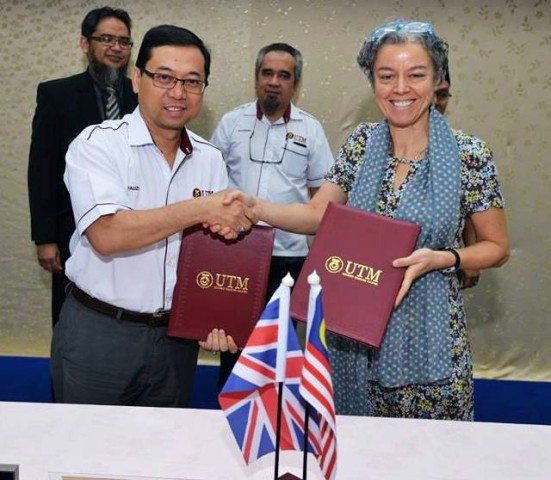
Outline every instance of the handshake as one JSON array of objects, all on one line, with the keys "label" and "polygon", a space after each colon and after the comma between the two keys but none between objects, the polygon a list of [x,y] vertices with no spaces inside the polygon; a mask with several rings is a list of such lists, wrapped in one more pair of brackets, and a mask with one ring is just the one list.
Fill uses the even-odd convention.
[{"label": "handshake", "polygon": [[243,192],[236,190],[225,190],[204,198],[208,205],[202,222],[203,228],[209,228],[211,232],[223,237],[228,240],[234,239],[244,232],[250,230],[251,226],[255,224],[259,221],[259,202],[257,198],[248,195]]}]

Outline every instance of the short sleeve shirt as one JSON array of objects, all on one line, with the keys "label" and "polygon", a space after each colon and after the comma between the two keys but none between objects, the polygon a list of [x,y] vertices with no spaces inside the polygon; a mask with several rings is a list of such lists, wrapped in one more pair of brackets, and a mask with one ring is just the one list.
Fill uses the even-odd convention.
[{"label": "short sleeve shirt", "polygon": [[[289,119],[281,118],[272,124],[264,115],[257,115],[256,101],[237,107],[223,116],[210,141],[221,149],[228,171],[230,186],[267,200],[279,203],[307,203],[309,199],[309,188],[319,187],[323,183],[325,175],[333,162],[333,156],[323,129],[319,121],[309,114],[291,104]],[[309,252],[305,236],[277,230],[276,234],[273,254],[280,256],[304,256]]]},{"label": "short sleeve shirt", "polygon": [[71,255],[66,266],[68,278],[89,294],[105,302],[133,311],[148,312],[170,309],[173,289],[176,281],[176,270],[182,234],[175,234],[155,244],[140,250],[103,257],[94,250],[84,234],[87,228],[101,216],[113,214],[121,210],[148,210],[216,192],[227,187],[227,172],[219,150],[189,130],[185,130],[172,169],[153,141],[138,109],[122,118],[86,128],[70,145],[66,158],[65,182],[69,191],[75,217],[76,230],[70,243]]}]

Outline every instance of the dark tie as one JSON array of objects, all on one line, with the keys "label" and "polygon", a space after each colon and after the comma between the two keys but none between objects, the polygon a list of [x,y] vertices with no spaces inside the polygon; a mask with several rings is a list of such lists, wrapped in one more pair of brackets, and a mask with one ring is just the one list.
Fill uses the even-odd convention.
[{"label": "dark tie", "polygon": [[116,89],[111,86],[107,86],[106,89],[108,93],[107,101],[106,106],[106,112],[105,119],[116,119],[120,118],[120,112],[117,95]]}]

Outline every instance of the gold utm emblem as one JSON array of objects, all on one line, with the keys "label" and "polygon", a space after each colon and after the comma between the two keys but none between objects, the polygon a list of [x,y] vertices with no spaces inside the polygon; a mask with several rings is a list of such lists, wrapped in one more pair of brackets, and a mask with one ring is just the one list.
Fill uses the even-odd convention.
[{"label": "gold utm emblem", "polygon": [[207,271],[202,271],[197,275],[196,280],[197,285],[201,288],[206,289],[211,287],[213,283],[213,277],[211,273]]},{"label": "gold utm emblem", "polygon": [[294,138],[294,134],[292,132],[288,132],[286,135],[286,139],[289,140]]},{"label": "gold utm emblem", "polygon": [[192,194],[193,198],[197,198],[202,196],[202,193],[200,189],[198,188],[194,188]]},{"label": "gold utm emblem", "polygon": [[338,273],[342,270],[343,266],[343,262],[341,258],[337,256],[331,256],[326,260],[325,265],[326,270],[331,273]]}]

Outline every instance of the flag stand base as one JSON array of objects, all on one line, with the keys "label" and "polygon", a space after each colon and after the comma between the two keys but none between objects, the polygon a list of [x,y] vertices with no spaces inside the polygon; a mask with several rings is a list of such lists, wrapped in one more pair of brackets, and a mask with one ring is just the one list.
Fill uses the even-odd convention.
[{"label": "flag stand base", "polygon": [[287,472],[278,478],[278,480],[301,480],[301,478],[294,475],[294,474]]}]

